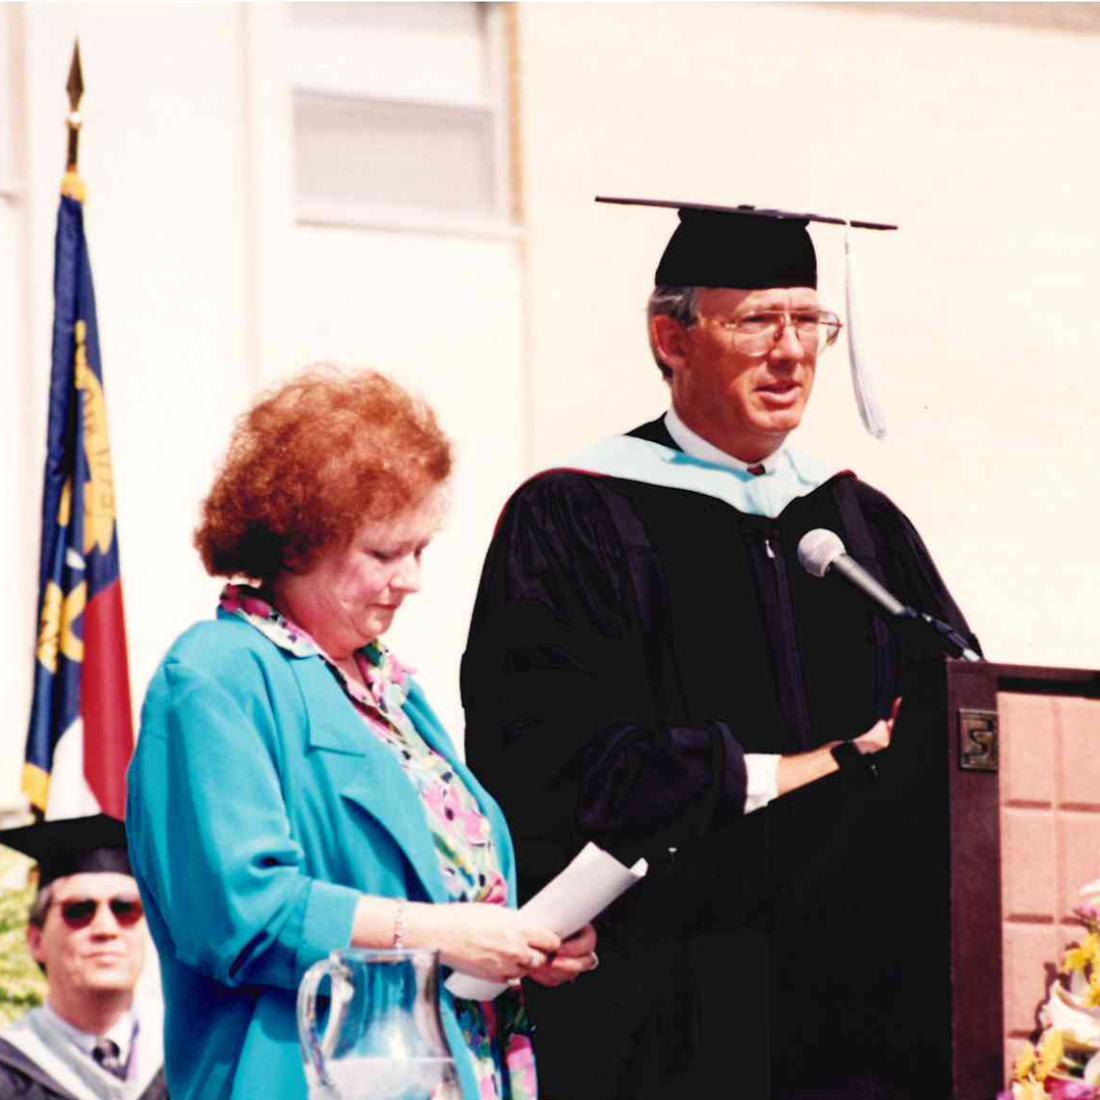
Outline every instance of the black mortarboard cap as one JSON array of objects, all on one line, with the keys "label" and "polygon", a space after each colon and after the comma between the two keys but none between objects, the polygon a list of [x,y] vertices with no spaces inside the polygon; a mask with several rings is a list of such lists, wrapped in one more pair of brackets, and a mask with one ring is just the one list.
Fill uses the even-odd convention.
[{"label": "black mortarboard cap", "polygon": [[680,221],[667,245],[656,270],[655,285],[735,288],[748,290],[774,287],[817,286],[817,264],[813,244],[806,227],[812,221],[874,229],[895,229],[892,225],[814,214],[759,208],[749,205],[725,206],[664,200],[597,196],[595,201],[677,209]]},{"label": "black mortarboard cap", "polygon": [[[895,230],[896,225],[808,213],[799,213],[744,205],[728,206],[651,199],[596,196],[596,202],[677,209],[680,221],[664,251],[655,274],[655,286],[688,286],[750,290],[778,287],[817,287],[817,259],[807,227],[811,221],[853,228]],[[885,419],[875,395],[871,370],[857,330],[855,298],[855,267],[846,233],[845,238],[845,279],[848,325],[848,344],[853,388],[862,421],[870,434],[881,439],[886,433]]]},{"label": "black mortarboard cap", "polygon": [[52,820],[17,828],[0,831],[0,844],[18,850],[38,863],[40,888],[59,878],[80,873],[110,872],[132,874],[128,856],[125,827],[122,821],[105,814],[76,818]]}]

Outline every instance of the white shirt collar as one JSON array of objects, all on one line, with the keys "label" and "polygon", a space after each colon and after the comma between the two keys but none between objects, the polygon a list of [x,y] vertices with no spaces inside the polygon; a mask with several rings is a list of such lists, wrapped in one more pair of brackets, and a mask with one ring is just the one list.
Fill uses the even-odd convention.
[{"label": "white shirt collar", "polygon": [[664,419],[665,425],[671,437],[684,453],[702,461],[745,472],[751,467],[763,466],[765,474],[774,473],[784,449],[781,447],[758,463],[747,463],[731,455],[717,447],[690,429],[677,414],[674,407],[670,407]]},{"label": "white shirt collar", "polygon": [[103,1037],[82,1031],[63,1018],[47,1003],[43,1007],[43,1011],[48,1015],[50,1022],[85,1054],[90,1057],[99,1038],[109,1038],[119,1047],[121,1061],[125,1064],[129,1060],[131,1046],[136,1035],[137,1027],[136,1018],[132,1012],[125,1012],[107,1032]]}]

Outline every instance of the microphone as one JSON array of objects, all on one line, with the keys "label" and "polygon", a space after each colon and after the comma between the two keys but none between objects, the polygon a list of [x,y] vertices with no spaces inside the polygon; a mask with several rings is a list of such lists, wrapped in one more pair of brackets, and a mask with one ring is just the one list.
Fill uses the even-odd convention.
[{"label": "microphone", "polygon": [[844,543],[836,533],[827,529],[819,528],[807,532],[798,543],[797,553],[799,562],[807,572],[816,577],[824,577],[831,569],[838,573],[872,600],[888,615],[895,618],[910,618],[914,613],[897,599],[861,566],[847,554]]},{"label": "microphone", "polygon": [[919,622],[931,628],[953,653],[969,661],[980,661],[980,656],[968,646],[967,641],[949,625],[903,604],[848,554],[841,538],[831,530],[820,528],[807,532],[799,541],[797,555],[800,563],[807,572],[820,579],[831,571],[837,573],[866,596],[889,617],[900,622]]}]

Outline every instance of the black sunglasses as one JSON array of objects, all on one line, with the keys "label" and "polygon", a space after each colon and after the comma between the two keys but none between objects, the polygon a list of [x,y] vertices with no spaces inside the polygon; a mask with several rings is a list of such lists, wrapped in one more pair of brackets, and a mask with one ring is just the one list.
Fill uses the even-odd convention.
[{"label": "black sunglasses", "polygon": [[117,923],[123,927],[132,927],[144,916],[143,904],[139,899],[119,898],[111,899],[83,899],[63,902],[58,906],[62,920],[71,930],[77,930],[87,927],[95,918],[100,904],[108,905]]}]

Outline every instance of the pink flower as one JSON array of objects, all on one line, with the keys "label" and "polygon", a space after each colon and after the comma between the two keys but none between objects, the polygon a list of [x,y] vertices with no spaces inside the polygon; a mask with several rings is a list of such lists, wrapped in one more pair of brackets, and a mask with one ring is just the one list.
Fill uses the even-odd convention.
[{"label": "pink flower", "polygon": [[446,818],[450,809],[454,813],[454,801],[456,797],[448,784],[439,779],[431,783],[424,795],[425,802],[432,815],[438,818]]},{"label": "pink flower", "polygon": [[490,883],[488,891],[482,900],[486,903],[491,904],[496,904],[507,905],[508,899],[508,892],[506,880],[497,872]]},{"label": "pink flower", "polygon": [[442,817],[444,821],[453,822],[461,828],[466,839],[473,844],[485,844],[489,833],[488,820],[475,810],[466,810],[456,785],[440,779],[433,782],[428,789],[425,799],[432,814],[437,817]]},{"label": "pink flower", "polygon": [[432,783],[424,798],[431,812],[435,816],[457,824],[467,841],[474,844],[484,844],[488,842],[491,830],[488,820],[476,809],[465,808],[456,784],[439,780]]},{"label": "pink flower", "polygon": [[513,1088],[513,1095],[533,1098],[537,1096],[537,1081],[534,1054],[530,1039],[524,1035],[514,1035],[509,1043],[507,1055],[507,1065]]},{"label": "pink flower", "polygon": [[365,649],[361,664],[372,694],[381,708],[400,709],[404,704],[407,693],[406,683],[414,670],[399,663],[388,650],[376,641]]},{"label": "pink flower", "polygon": [[467,841],[474,844],[482,845],[488,842],[490,835],[490,826],[488,821],[477,809],[465,810],[459,809],[457,817],[462,827]]},{"label": "pink flower", "polygon": [[1100,1100],[1100,1091],[1095,1087],[1080,1080],[1053,1078],[1048,1078],[1046,1082],[1047,1091],[1052,1100]]}]

